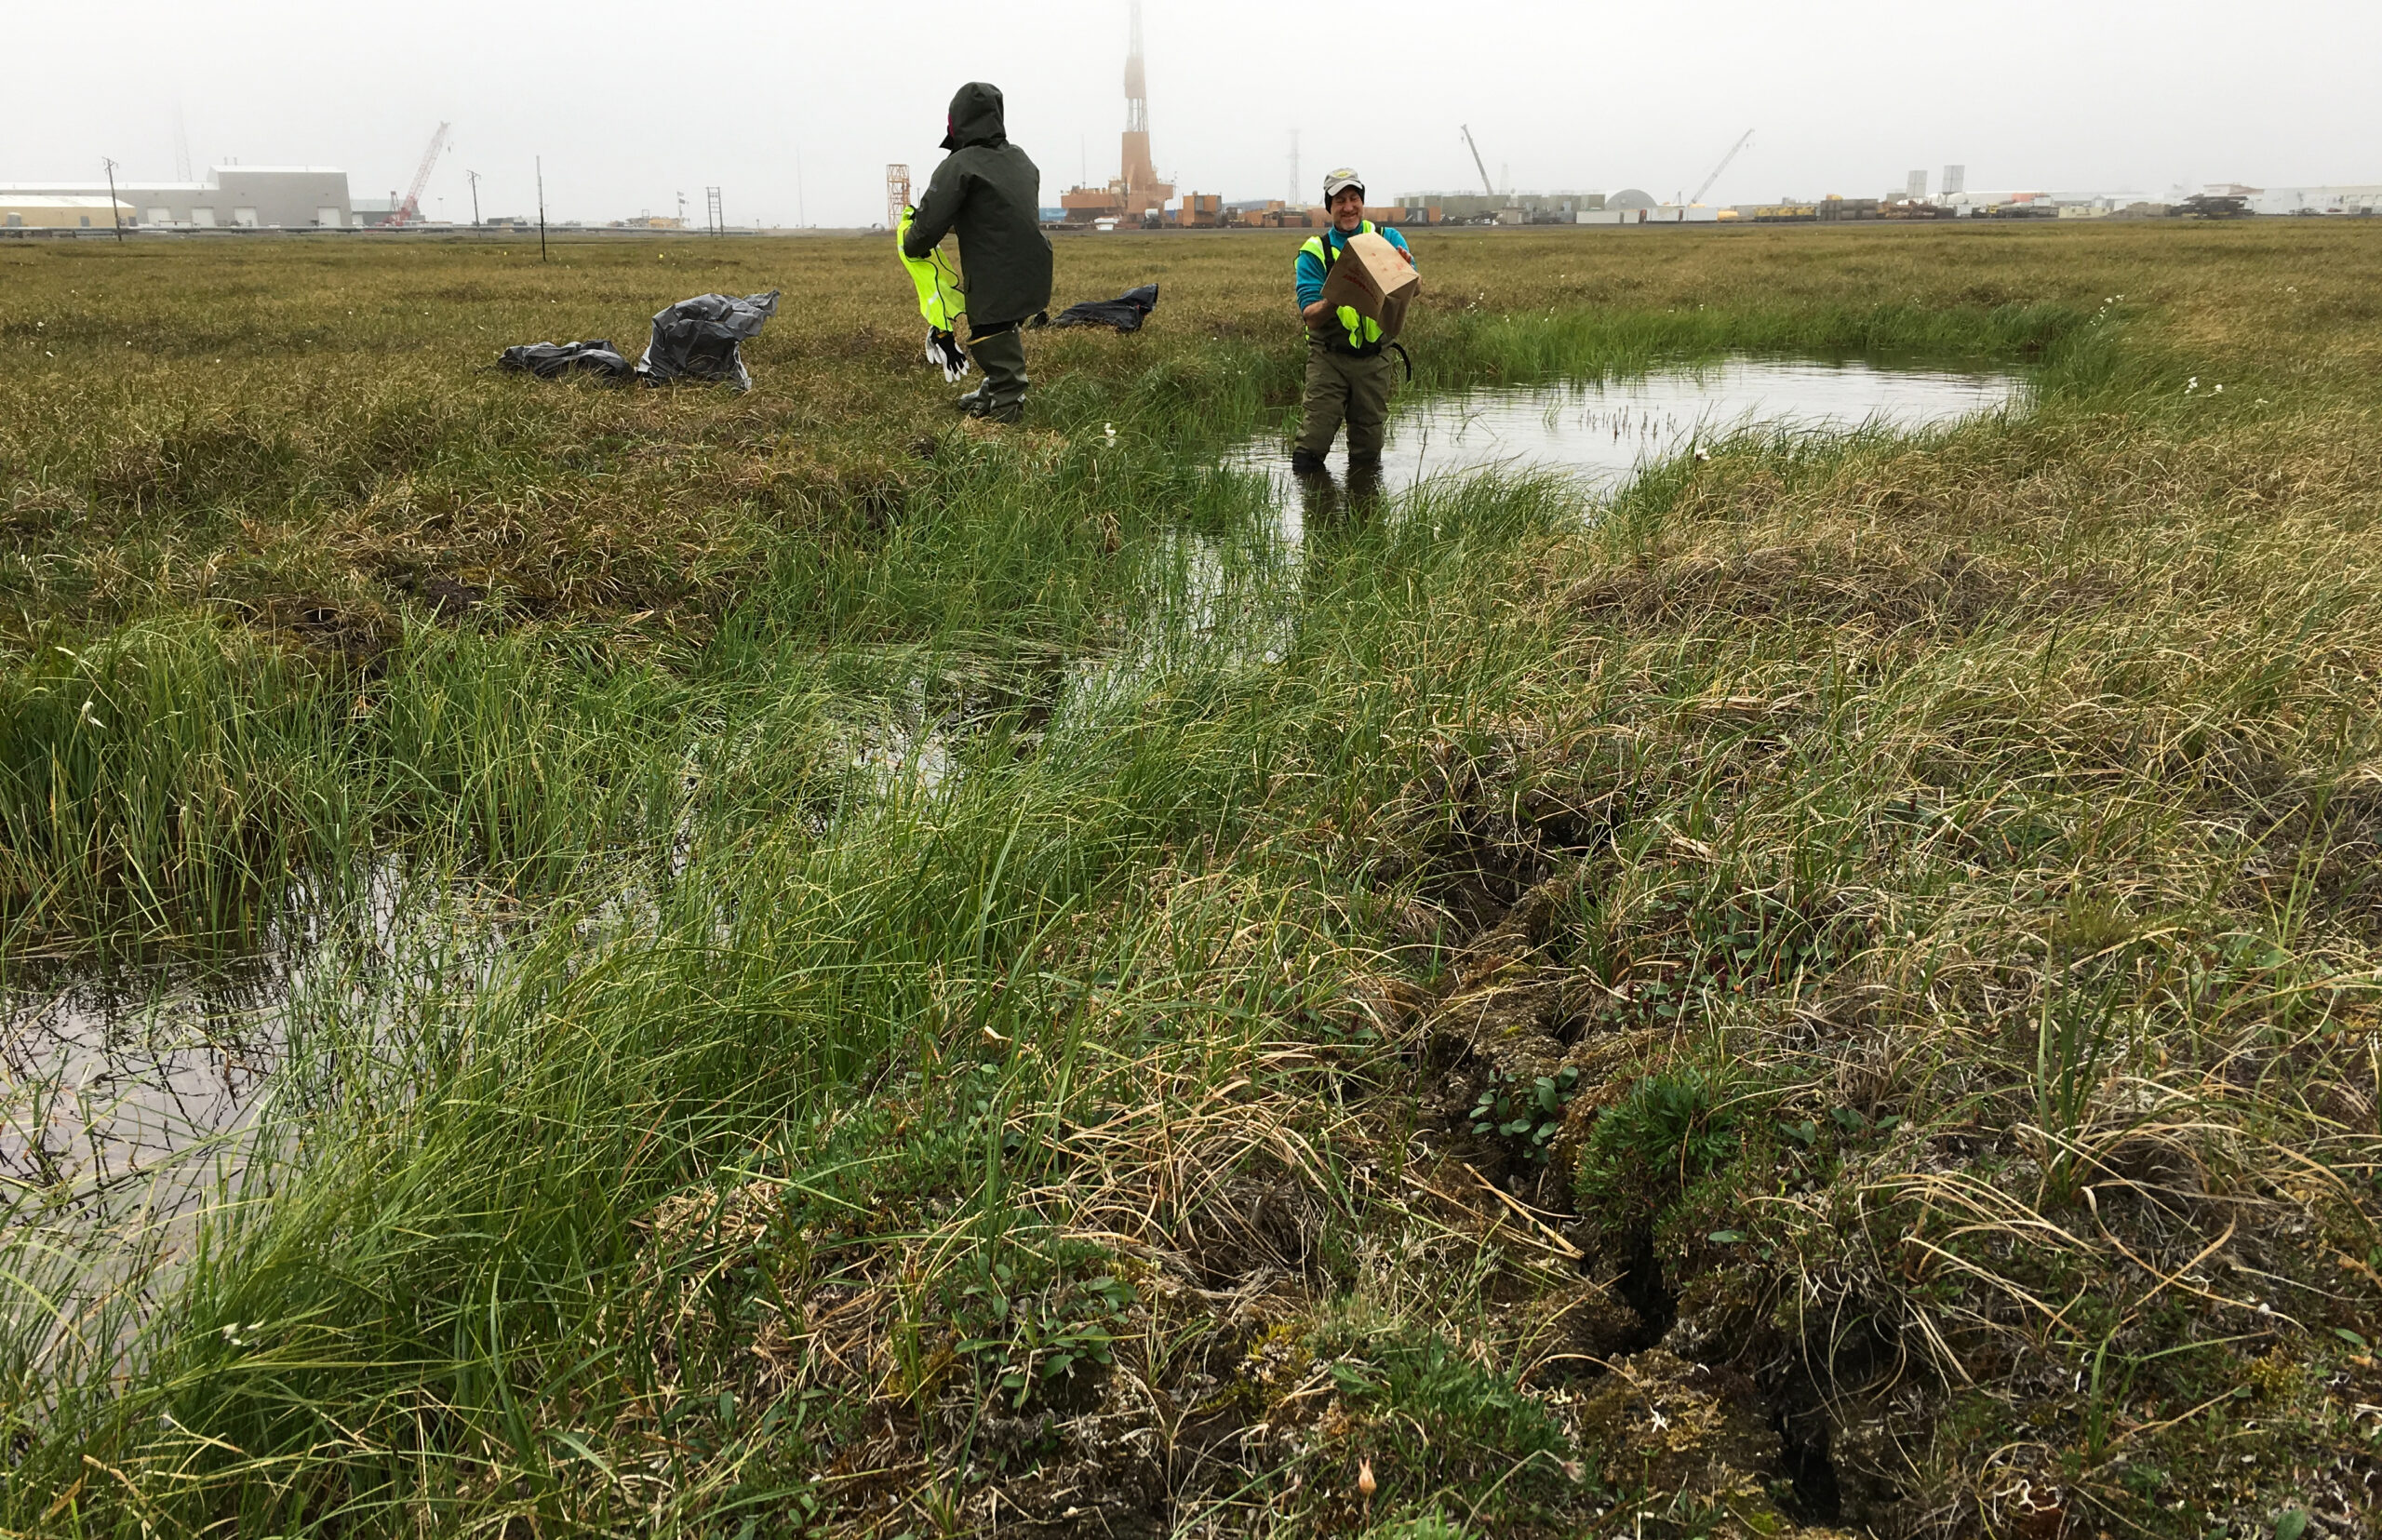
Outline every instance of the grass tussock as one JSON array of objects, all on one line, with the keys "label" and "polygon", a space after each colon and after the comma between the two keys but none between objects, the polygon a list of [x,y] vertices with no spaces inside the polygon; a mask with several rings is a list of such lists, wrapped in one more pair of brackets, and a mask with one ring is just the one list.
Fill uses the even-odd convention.
[{"label": "grass tussock", "polygon": [[[2382,1489],[2377,681],[2372,241],[2353,228],[1448,234],[1418,243],[1433,301],[1412,342],[1428,384],[1587,375],[1743,349],[2029,362],[2026,407],[1920,435],[1742,435],[1651,469],[1606,506],[1544,477],[1431,484],[1278,545],[1263,487],[1212,467],[1217,446],[1280,422],[1297,380],[1275,245],[1235,237],[1064,244],[1063,288],[1162,279],[1167,303],[1141,337],[1037,339],[1036,416],[1022,432],[948,428],[875,244],[569,246],[542,272],[511,248],[15,248],[0,330],[36,384],[0,408],[7,504],[0,884],[10,971],[73,957],[240,952],[302,913],[367,960],[292,997],[273,1093],[192,1212],[94,1227],[121,1195],[14,1179],[0,1525],[24,1533],[1624,1535],[2368,1535]],[[547,389],[472,371],[499,342],[613,332],[684,290],[782,287],[800,297],[761,338],[751,397]],[[461,931],[462,891],[504,895],[508,922],[416,957],[407,937]]]}]

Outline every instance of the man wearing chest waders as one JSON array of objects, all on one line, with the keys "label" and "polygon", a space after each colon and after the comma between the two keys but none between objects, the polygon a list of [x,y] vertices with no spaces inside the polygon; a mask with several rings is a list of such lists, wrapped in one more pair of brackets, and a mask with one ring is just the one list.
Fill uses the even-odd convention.
[{"label": "man wearing chest waders", "polygon": [[925,262],[947,233],[957,232],[971,357],[984,373],[984,382],[957,402],[969,414],[1004,422],[1019,422],[1028,383],[1021,326],[1047,308],[1052,288],[1052,248],[1039,226],[1039,172],[1027,154],[1006,140],[1002,93],[988,83],[969,83],[953,97],[942,147],[952,153],[937,167],[902,239],[902,254],[912,263]]},{"label": "man wearing chest waders", "polygon": [[1330,172],[1323,188],[1333,224],[1321,234],[1309,237],[1299,249],[1294,268],[1297,301],[1310,335],[1301,431],[1291,462],[1294,473],[1319,475],[1344,418],[1346,422],[1350,468],[1360,471],[1377,468],[1385,438],[1387,407],[1393,385],[1393,362],[1385,354],[1381,327],[1348,306],[1332,307],[1321,298],[1325,281],[1352,234],[1380,234],[1413,264],[1412,255],[1397,228],[1379,230],[1362,217],[1366,190],[1353,168]]}]

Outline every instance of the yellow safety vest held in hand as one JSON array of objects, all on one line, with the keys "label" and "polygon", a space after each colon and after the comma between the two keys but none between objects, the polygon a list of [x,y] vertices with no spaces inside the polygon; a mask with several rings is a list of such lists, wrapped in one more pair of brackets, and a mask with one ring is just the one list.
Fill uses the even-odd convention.
[{"label": "yellow safety vest held in hand", "polygon": [[903,248],[912,225],[915,208],[904,208],[895,232],[897,251],[917,292],[920,313],[932,328],[943,331],[956,330],[956,319],[966,311],[966,297],[959,277],[940,248],[930,250],[925,259],[911,259]]},{"label": "yellow safety vest held in hand", "polygon": [[[1353,306],[1336,306],[1337,324],[1345,335],[1345,342],[1338,335],[1331,339],[1331,343],[1358,356],[1373,356],[1382,349],[1382,333],[1378,323],[1362,315]],[[1327,281],[1336,257],[1328,232],[1304,241],[1301,251],[1315,255],[1323,266]],[[1371,221],[1360,221],[1360,229],[1351,234],[1376,234],[1376,227]]]}]

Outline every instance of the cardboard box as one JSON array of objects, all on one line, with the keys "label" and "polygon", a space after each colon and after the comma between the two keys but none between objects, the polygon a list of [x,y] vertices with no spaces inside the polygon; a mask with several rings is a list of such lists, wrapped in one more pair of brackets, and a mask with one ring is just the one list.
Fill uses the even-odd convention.
[{"label": "cardboard box", "polygon": [[1381,326],[1385,341],[1397,337],[1409,304],[1419,292],[1419,275],[1400,250],[1379,234],[1359,234],[1349,237],[1328,275],[1321,297],[1332,306],[1347,306]]}]

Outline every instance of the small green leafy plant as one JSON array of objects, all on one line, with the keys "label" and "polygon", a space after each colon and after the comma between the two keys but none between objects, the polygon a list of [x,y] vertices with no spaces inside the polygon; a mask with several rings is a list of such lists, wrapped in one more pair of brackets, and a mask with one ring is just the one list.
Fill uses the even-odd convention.
[{"label": "small green leafy plant", "polygon": [[1554,1075],[1537,1077],[1528,1082],[1492,1071],[1471,1113],[1472,1132],[1479,1136],[1495,1136],[1515,1143],[1519,1152],[1544,1163],[1552,1138],[1562,1126],[1564,1110],[1576,1091],[1581,1073],[1576,1067],[1565,1066]]},{"label": "small green leafy plant", "polygon": [[1027,1297],[1009,1292],[1016,1281],[1007,1263],[996,1264],[990,1279],[963,1290],[972,1306],[992,1317],[992,1331],[962,1341],[957,1350],[993,1371],[998,1388],[1010,1397],[1012,1410],[1022,1410],[1040,1386],[1069,1378],[1085,1363],[1105,1367],[1113,1362],[1112,1344],[1134,1296],[1130,1284],[1113,1276],[1066,1283]]}]

